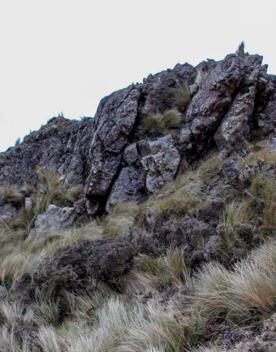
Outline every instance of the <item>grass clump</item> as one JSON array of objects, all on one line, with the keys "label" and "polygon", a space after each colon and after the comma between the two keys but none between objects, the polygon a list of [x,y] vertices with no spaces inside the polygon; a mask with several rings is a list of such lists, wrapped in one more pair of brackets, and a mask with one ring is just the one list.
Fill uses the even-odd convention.
[{"label": "grass clump", "polygon": [[1,187],[0,188],[0,201],[3,203],[8,203],[16,206],[22,204],[24,198],[22,193],[14,186],[9,184],[6,184]]},{"label": "grass clump", "polygon": [[141,274],[135,277],[143,281],[144,279],[143,275],[149,278],[156,287],[158,289],[163,289],[173,284],[177,284],[181,283],[186,285],[190,285],[190,275],[184,259],[184,249],[174,248],[170,247],[165,254],[159,257],[155,258],[148,255],[141,255],[136,258],[135,265],[135,269]]},{"label": "grass clump", "polygon": [[50,327],[46,327],[42,326],[39,330],[38,335],[37,333],[38,345],[42,350],[44,352],[62,352],[63,350],[61,343],[54,328]]},{"label": "grass clump", "polygon": [[174,90],[174,103],[177,108],[181,111],[184,111],[187,107],[191,100],[191,96],[189,91],[187,87],[185,86],[181,86],[175,89]]},{"label": "grass clump", "polygon": [[228,270],[218,263],[207,263],[198,273],[194,281],[194,291],[192,296],[193,304],[198,306],[202,319],[206,319],[207,323],[211,321],[215,322],[223,318],[225,323],[230,321],[237,322],[249,322],[255,319],[261,319],[269,315],[274,311],[276,303],[276,283],[275,279],[276,273],[276,242],[273,241],[252,252],[248,258],[236,263],[232,270]]},{"label": "grass clump", "polygon": [[264,205],[263,210],[261,215],[263,220],[263,229],[268,230],[276,231],[276,183],[272,176],[263,174],[264,173],[260,173],[255,175],[251,181],[250,190],[254,196],[262,201]]},{"label": "grass clump", "polygon": [[173,129],[174,129],[178,128],[181,124],[182,120],[182,116],[180,112],[175,109],[171,109],[166,111],[162,114],[158,114],[146,116],[143,121],[145,130],[147,132],[158,132],[164,134]]},{"label": "grass clump", "polygon": [[172,310],[164,307],[157,303],[144,305],[139,303],[131,305],[126,303],[121,300],[112,298],[98,311],[98,324],[92,330],[86,332],[67,340],[69,352],[82,351],[93,351],[97,352],[104,351],[131,352],[158,351],[162,350],[170,352],[180,351],[181,346],[186,346],[189,342],[189,335],[185,333],[185,319]]},{"label": "grass clump", "polygon": [[116,205],[112,207],[111,213],[106,216],[103,220],[101,224],[103,229],[101,234],[105,237],[111,237],[128,233],[128,232],[133,224],[135,218],[138,211],[138,205],[134,202],[125,202]]},{"label": "grass clump", "polygon": [[259,161],[269,164],[275,165],[276,163],[276,152],[268,145],[267,141],[262,141],[253,146],[252,147],[252,151],[249,152],[245,157],[240,159],[238,164],[241,169],[244,169]]},{"label": "grass clump", "polygon": [[[234,261],[247,253],[249,249],[248,247],[250,244],[250,240],[252,240],[252,234],[248,233],[248,228],[243,224],[247,224],[249,219],[249,206],[248,202],[244,201],[240,202],[234,201],[227,205],[225,210],[222,215],[221,224],[222,228],[221,229],[219,246],[220,256],[228,261]],[[242,230],[241,226],[245,226]]]},{"label": "grass clump", "polygon": [[222,156],[220,154],[216,154],[202,162],[198,169],[198,173],[199,177],[202,181],[202,182],[207,183],[209,182],[217,176],[223,162]]}]

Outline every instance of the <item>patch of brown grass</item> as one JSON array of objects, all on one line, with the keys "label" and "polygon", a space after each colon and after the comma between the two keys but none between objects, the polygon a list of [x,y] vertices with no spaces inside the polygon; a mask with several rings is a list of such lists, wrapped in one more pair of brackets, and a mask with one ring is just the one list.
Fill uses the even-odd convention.
[{"label": "patch of brown grass", "polygon": [[175,109],[171,109],[166,111],[162,114],[159,114],[151,115],[144,117],[143,121],[144,127],[146,132],[157,132],[164,133],[168,132],[168,131],[179,127],[182,121],[182,116],[180,112]]}]

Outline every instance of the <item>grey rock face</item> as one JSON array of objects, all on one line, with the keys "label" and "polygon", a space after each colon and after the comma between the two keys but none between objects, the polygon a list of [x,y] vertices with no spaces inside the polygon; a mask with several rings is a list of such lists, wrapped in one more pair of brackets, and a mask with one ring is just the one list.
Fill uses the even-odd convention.
[{"label": "grey rock face", "polygon": [[6,288],[4,286],[0,285],[0,302],[1,300],[2,299],[6,297],[4,296],[6,296],[8,292]]},{"label": "grey rock face", "polygon": [[106,197],[112,185],[120,167],[122,159],[122,153],[128,142],[129,136],[133,129],[136,119],[138,111],[139,90],[137,86],[130,86],[124,90],[116,92],[109,97],[102,100],[97,111],[95,118],[95,130],[89,146],[89,154],[88,158],[90,166],[88,176],[85,183],[85,192],[88,199],[91,204],[91,210],[93,207],[93,212],[97,211],[103,201]]},{"label": "grey rock face", "polygon": [[106,206],[106,210],[110,211],[113,206],[121,202],[128,201],[135,201],[141,199],[144,191],[145,181],[145,173],[141,170],[133,166],[129,166],[122,169],[113,187]]},{"label": "grey rock face", "polygon": [[146,172],[146,186],[149,191],[153,192],[158,189],[165,185],[168,181],[172,180],[176,174],[180,161],[180,155],[173,143],[172,137],[169,135],[154,141],[140,143],[139,147],[143,154],[147,154],[141,158],[142,164]]},{"label": "grey rock face", "polygon": [[60,230],[65,229],[72,225],[75,219],[75,213],[74,208],[66,207],[62,208],[52,204],[48,206],[48,207],[46,212],[42,214],[38,215],[33,228],[31,232],[31,236],[38,236],[48,232]]},{"label": "grey rock face", "polygon": [[1,206],[0,207],[0,224],[2,224],[11,219],[16,215],[16,208],[9,204],[5,204]]},{"label": "grey rock face", "polygon": [[[95,118],[85,118],[80,121],[71,121],[61,117],[52,119],[38,131],[33,132],[18,145],[0,154],[0,185],[8,183],[20,186],[27,182],[35,185],[37,178],[35,170],[39,166],[56,171],[65,185],[83,185],[85,194],[78,209],[78,214],[84,211],[92,215],[101,214],[119,202],[130,200],[137,200],[157,190],[176,175],[182,155],[188,160],[198,159],[215,145],[220,150],[228,154],[238,151],[246,141],[252,138],[265,136],[276,137],[276,78],[268,74],[260,56],[246,54],[242,56],[232,54],[218,62],[211,60],[199,64],[195,68],[187,64],[177,65],[173,68],[148,77],[140,84],[133,84],[102,99],[99,105]],[[157,113],[161,114],[170,108],[178,108],[182,118],[181,126],[172,131],[164,132],[166,136],[157,131],[146,132],[143,121],[146,116]],[[189,98],[183,107],[179,103],[177,94],[181,88],[189,92]]]}]

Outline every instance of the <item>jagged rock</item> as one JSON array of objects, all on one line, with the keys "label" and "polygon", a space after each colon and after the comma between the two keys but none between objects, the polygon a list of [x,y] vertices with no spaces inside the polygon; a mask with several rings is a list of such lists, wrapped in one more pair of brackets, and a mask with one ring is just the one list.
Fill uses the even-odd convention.
[{"label": "jagged rock", "polygon": [[113,206],[121,202],[128,201],[136,201],[140,200],[145,192],[145,172],[133,166],[129,166],[122,169],[113,187],[110,195],[106,205],[106,210],[110,211]]},{"label": "jagged rock", "polygon": [[31,236],[38,236],[48,232],[60,230],[65,229],[72,225],[75,219],[76,214],[75,213],[74,208],[66,207],[62,208],[52,204],[50,204],[47,209],[45,213],[38,215],[36,220],[34,224],[34,227],[31,232]]},{"label": "jagged rock", "polygon": [[15,207],[14,207],[10,204],[5,204],[1,206],[0,207],[0,225],[2,222],[2,224],[11,219],[15,216],[17,212]]},{"label": "jagged rock", "polygon": [[1,284],[0,287],[0,301],[5,298],[8,293],[7,289],[3,286]]},{"label": "jagged rock", "polygon": [[241,57],[234,55],[228,55],[224,60],[220,61],[202,82],[198,91],[189,106],[186,117],[186,124],[182,133],[184,137],[182,141],[187,147],[191,142],[198,153],[202,151],[206,143],[208,143],[218,128],[222,119],[231,105],[233,98],[238,92],[241,86],[241,83],[245,81],[247,77],[260,68],[262,59],[259,55]]},{"label": "jagged rock", "polygon": [[139,144],[139,148],[141,155],[146,155],[141,158],[142,164],[146,172],[146,187],[151,193],[158,189],[165,185],[168,181],[172,180],[176,174],[180,161],[180,155],[178,151],[174,145],[172,137],[169,135],[156,140],[157,141],[144,142]]},{"label": "jagged rock", "polygon": [[140,93],[138,87],[134,85],[120,91],[116,92],[107,98],[103,99],[100,104],[95,117],[95,124],[96,128],[92,137],[89,147],[89,161],[90,167],[88,176],[85,183],[85,193],[88,199],[91,204],[90,213],[94,213],[98,211],[100,207],[106,200],[118,173],[122,159],[122,153],[128,142],[129,137],[133,129],[138,113],[138,104]]},{"label": "jagged rock", "polygon": [[175,106],[175,93],[177,88],[182,87],[188,87],[194,83],[197,73],[196,69],[191,66],[192,65],[186,64],[182,65],[178,64],[174,68],[173,70],[167,70],[154,75],[150,75],[148,78],[143,81],[142,94],[146,97],[145,102],[142,107],[141,111],[143,115],[148,115],[157,113],[161,113]]},{"label": "jagged rock", "polygon": [[[240,55],[232,54],[220,61],[209,60],[201,63],[195,68],[187,64],[177,65],[173,68],[148,77],[140,84],[133,84],[102,99],[94,119],[85,118],[80,121],[71,121],[61,117],[52,119],[38,131],[33,132],[18,145],[0,154],[0,185],[8,183],[22,186],[26,182],[35,185],[37,178],[35,170],[39,166],[56,171],[66,185],[84,185],[86,201],[82,201],[88,214],[95,215],[103,213],[113,205],[126,200],[139,199],[145,195],[156,191],[175,176],[180,162],[180,155],[185,157],[189,161],[197,160],[216,144],[217,148],[228,154],[234,151],[244,151],[242,146],[249,138],[268,136],[275,139],[276,127],[276,78],[266,73],[267,67],[262,65],[262,58],[257,55]],[[146,132],[142,121],[148,114],[163,113],[170,108],[178,108],[182,118],[181,126],[174,130],[174,138],[164,136],[159,132]],[[189,96],[183,107],[179,105],[177,94],[181,88],[188,92]]]},{"label": "jagged rock", "polygon": [[214,138],[217,144],[220,149],[225,149],[229,152],[233,149],[243,147],[244,142],[246,138],[249,135],[250,129],[248,122],[249,119],[252,115],[254,108],[254,104],[256,93],[256,86],[249,86],[245,92],[239,92],[237,96],[236,96],[230,109],[223,119],[218,130],[215,135]]}]

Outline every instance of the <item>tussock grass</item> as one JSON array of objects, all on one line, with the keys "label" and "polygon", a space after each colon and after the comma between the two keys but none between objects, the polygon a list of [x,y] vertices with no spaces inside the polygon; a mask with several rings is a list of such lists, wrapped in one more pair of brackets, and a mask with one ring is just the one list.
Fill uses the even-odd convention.
[{"label": "tussock grass", "polygon": [[276,273],[276,241],[264,245],[252,253],[248,258],[237,263],[231,271],[226,269],[222,265],[215,263],[208,263],[199,271],[194,282],[194,286],[193,303],[199,306],[200,313],[204,319],[215,321],[220,318],[235,321],[250,320],[263,317],[273,312],[276,302],[276,283],[275,279]]},{"label": "tussock grass", "polygon": [[261,173],[254,176],[251,182],[250,190],[255,197],[260,199],[264,202],[263,215],[262,213],[263,223],[263,228],[270,230],[276,230],[276,182],[271,176]]},{"label": "tussock grass", "polygon": [[200,164],[197,172],[199,177],[203,182],[203,183],[207,183],[209,182],[217,176],[219,172],[223,162],[222,156],[219,154],[215,154],[212,156],[205,160]]},{"label": "tussock grass", "polygon": [[5,323],[6,325],[11,327],[15,325],[15,324],[18,320],[25,321],[29,321],[33,318],[33,314],[31,310],[26,310],[26,308],[22,305],[18,303],[1,302],[0,307],[0,313],[1,321]]},{"label": "tussock grass", "polygon": [[10,331],[7,327],[3,327],[0,331],[0,351],[7,352],[32,352],[32,351],[29,347],[29,341],[26,339],[21,343],[18,342],[15,335],[13,331]]},{"label": "tussock grass", "polygon": [[56,326],[60,323],[61,317],[61,309],[59,300],[55,301],[49,297],[48,296],[45,292],[42,292],[37,295],[35,302],[32,306],[33,313],[34,315],[33,320],[40,326],[48,326],[46,325]]},{"label": "tussock grass", "polygon": [[185,333],[184,324],[185,320],[170,309],[165,309],[159,304],[154,305],[150,304],[144,305],[140,304],[130,305],[117,299],[110,299],[98,313],[98,325],[91,331],[75,336],[67,341],[69,352],[83,351],[96,352],[110,351],[125,352],[160,351],[180,351],[180,347],[189,343],[189,335]]},{"label": "tussock grass", "polygon": [[10,230],[23,229],[28,235],[38,214],[45,212],[50,204],[55,204],[61,206],[71,206],[75,200],[80,199],[83,194],[83,187],[80,185],[74,185],[71,187],[67,187],[61,182],[57,173],[53,171],[42,168],[37,168],[38,182],[37,191],[35,192],[34,186],[27,184],[23,185],[20,193],[15,187],[10,185],[6,185],[0,188],[0,200],[16,205],[23,202],[24,198],[24,194],[30,196],[32,201],[32,209],[27,209],[23,208],[18,212],[17,216],[5,222],[5,227]]},{"label": "tussock grass", "polygon": [[[154,283],[156,287],[171,286],[169,285],[181,283],[189,286],[191,283],[190,278],[190,274],[187,267],[185,263],[184,254],[184,249],[174,248],[170,247],[165,254],[159,257],[155,258],[148,255],[141,255],[136,258],[135,263],[135,269],[140,273],[140,280],[143,281],[144,279],[142,274],[143,272],[147,278],[150,274],[149,279]],[[137,276],[136,276],[135,280],[139,280]]]},{"label": "tussock grass", "polygon": [[276,164],[276,151],[274,150],[268,145],[266,140],[260,142],[256,144],[252,151],[248,153],[245,157],[240,159],[239,162],[239,168],[244,169],[255,163],[259,160],[266,163],[271,164]]},{"label": "tussock grass", "polygon": [[204,201],[204,196],[201,190],[202,184],[196,172],[187,172],[186,174],[180,175],[174,180],[165,185],[159,192],[153,195],[145,202],[141,204],[137,212],[136,222],[141,222],[141,220],[148,209],[154,209],[155,213],[165,217],[170,216],[182,216],[197,209]]},{"label": "tussock grass", "polygon": [[177,108],[181,111],[185,110],[190,102],[191,101],[191,97],[188,89],[186,86],[182,86],[175,89],[174,90],[174,103]]},{"label": "tussock grass", "polygon": [[222,215],[221,224],[223,228],[220,239],[220,255],[229,260],[235,260],[237,255],[239,257],[248,252],[248,244],[244,237],[237,230],[238,226],[244,224],[248,223],[250,215],[249,214],[249,202],[245,201],[240,202],[234,201],[227,205],[225,210]]},{"label": "tussock grass", "polygon": [[247,222],[249,217],[248,212],[248,203],[244,201],[239,203],[235,201],[232,202],[226,206],[226,210],[223,213],[222,218],[222,222],[224,226],[226,239],[227,241],[231,241],[231,237],[233,237],[237,236],[236,230],[236,226],[239,224]]},{"label": "tussock grass", "polygon": [[4,202],[5,203],[9,203],[15,205],[21,204],[23,201],[23,195],[15,186],[8,184],[6,184],[1,187],[0,188],[0,201]]},{"label": "tussock grass", "polygon": [[0,233],[0,277],[4,282],[7,280],[12,281],[24,273],[32,273],[42,262],[47,256],[52,256],[58,249],[75,244],[77,241],[86,239],[89,240],[94,240],[102,238],[102,227],[95,222],[97,221],[93,221],[83,226],[70,229],[56,233],[50,233],[34,238],[25,237],[25,234],[19,231],[9,231],[8,233],[4,231]]},{"label": "tussock grass", "polygon": [[180,112],[175,109],[171,109],[166,111],[162,114],[158,114],[146,116],[143,120],[144,127],[146,132],[155,132],[166,133],[171,130],[174,129],[178,128],[181,124],[182,120],[182,116]]},{"label": "tussock grass", "polygon": [[38,339],[38,344],[40,348],[41,348],[43,352],[62,352],[63,350],[55,329],[54,329],[50,327],[46,327],[42,326],[39,330],[37,337]]},{"label": "tussock grass", "polygon": [[35,195],[34,199],[35,207],[35,213],[38,214],[45,212],[50,204],[55,204],[61,206],[66,206],[72,204],[76,200],[80,198],[83,193],[83,186],[79,185],[74,185],[70,187],[65,186],[61,181],[57,172],[49,170],[42,168],[37,168],[38,182],[38,191]]},{"label": "tussock grass", "polygon": [[113,207],[111,213],[107,215],[104,219],[101,224],[103,229],[102,234],[105,237],[111,237],[128,233],[128,232],[133,225],[136,216],[138,211],[138,205],[134,202],[125,202],[118,204]]}]

